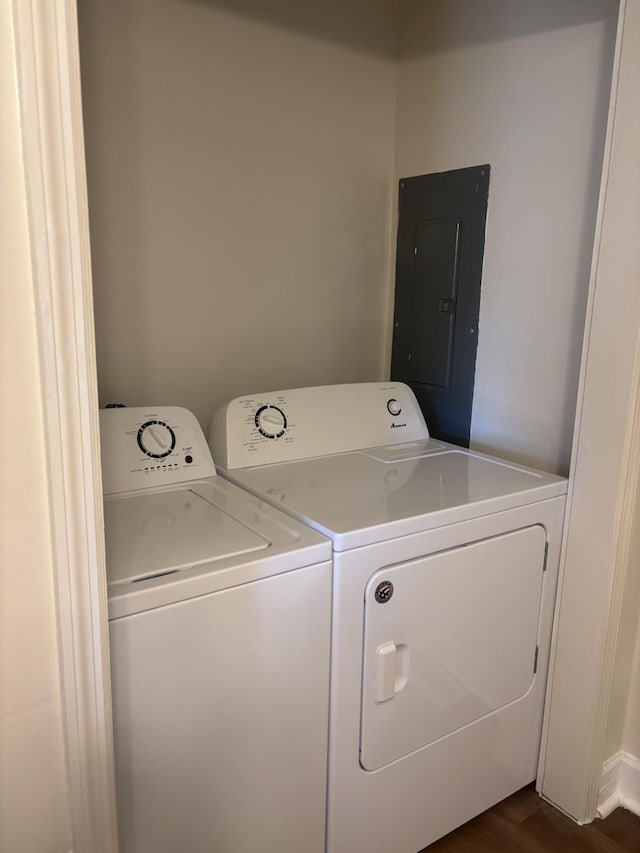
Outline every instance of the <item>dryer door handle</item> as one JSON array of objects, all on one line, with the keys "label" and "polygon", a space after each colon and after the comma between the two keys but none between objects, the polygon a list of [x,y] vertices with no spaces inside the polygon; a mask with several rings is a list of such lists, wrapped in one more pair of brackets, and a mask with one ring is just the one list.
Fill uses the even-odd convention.
[{"label": "dryer door handle", "polygon": [[392,641],[380,645],[376,652],[376,703],[380,704],[389,700],[407,686],[409,673],[409,647],[404,644],[397,644]]}]

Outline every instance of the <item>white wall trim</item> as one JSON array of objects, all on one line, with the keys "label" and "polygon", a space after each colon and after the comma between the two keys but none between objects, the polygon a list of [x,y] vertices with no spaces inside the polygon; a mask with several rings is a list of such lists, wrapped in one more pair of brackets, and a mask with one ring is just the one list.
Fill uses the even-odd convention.
[{"label": "white wall trim", "polygon": [[34,0],[14,0],[15,39],[18,57],[19,93],[40,357],[53,548],[70,821],[74,853],[113,853],[117,850],[108,643],[97,398],[90,259],[75,0],[45,3]]},{"label": "white wall trim", "polygon": [[622,469],[620,496],[616,510],[610,591],[609,617],[605,635],[600,688],[595,709],[595,726],[594,749],[592,754],[593,770],[591,774],[591,783],[587,791],[586,806],[587,814],[597,813],[599,802],[598,770],[601,764],[605,746],[606,732],[610,706],[626,584],[629,569],[637,515],[637,498],[640,479],[640,335],[637,339],[630,393],[630,405],[621,465]]},{"label": "white wall trim", "polygon": [[592,821],[596,809],[623,591],[633,528],[633,518],[640,465],[640,359],[638,348],[640,313],[637,284],[640,267],[636,236],[637,216],[634,181],[637,170],[635,93],[637,89],[640,30],[640,7],[622,0],[621,5],[602,187],[596,235],[577,412],[560,585],[543,740],[541,771],[543,796],[581,823]]},{"label": "white wall trim", "polygon": [[597,814],[598,818],[605,818],[618,807],[624,807],[640,817],[640,759],[629,753],[621,751],[603,764],[598,795]]}]

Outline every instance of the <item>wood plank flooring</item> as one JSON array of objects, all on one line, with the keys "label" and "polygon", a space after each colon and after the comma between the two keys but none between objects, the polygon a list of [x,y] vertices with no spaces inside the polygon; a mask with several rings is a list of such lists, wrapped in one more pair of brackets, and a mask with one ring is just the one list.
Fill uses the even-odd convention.
[{"label": "wood plank flooring", "polygon": [[617,809],[606,820],[598,820],[582,828],[540,798],[531,786],[523,789],[453,832],[426,848],[420,853],[640,853],[640,818],[623,809]]}]

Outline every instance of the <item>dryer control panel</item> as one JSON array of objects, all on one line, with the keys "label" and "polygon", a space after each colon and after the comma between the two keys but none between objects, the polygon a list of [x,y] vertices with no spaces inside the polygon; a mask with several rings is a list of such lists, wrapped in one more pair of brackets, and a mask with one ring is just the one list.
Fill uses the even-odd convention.
[{"label": "dryer control panel", "polygon": [[304,388],[238,397],[223,406],[215,414],[209,437],[209,444],[219,465],[228,470],[297,460],[387,445],[418,441],[430,438],[427,427],[413,391],[405,383],[391,382],[361,383]]},{"label": "dryer control panel", "polygon": [[106,495],[202,479],[216,475],[214,463],[203,432],[194,415],[183,407],[166,407],[154,408],[133,407],[100,409],[100,420],[103,491]]}]

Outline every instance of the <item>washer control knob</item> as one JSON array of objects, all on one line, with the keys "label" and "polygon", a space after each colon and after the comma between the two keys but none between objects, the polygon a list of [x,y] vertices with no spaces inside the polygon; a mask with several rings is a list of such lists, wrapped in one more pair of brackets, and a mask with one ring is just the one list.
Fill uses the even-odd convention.
[{"label": "washer control knob", "polygon": [[150,457],[159,459],[170,455],[174,449],[176,444],[176,439],[175,434],[170,426],[165,422],[158,420],[149,420],[140,426],[137,435],[137,442],[140,449],[144,454]]},{"label": "washer control knob", "polygon": [[401,414],[402,409],[400,404],[397,399],[392,398],[387,401],[387,409],[392,416],[397,416]]},{"label": "washer control knob", "polygon": [[255,424],[260,434],[269,439],[276,439],[281,437],[287,429],[287,420],[283,411],[275,405],[264,405],[257,410],[255,417]]}]

